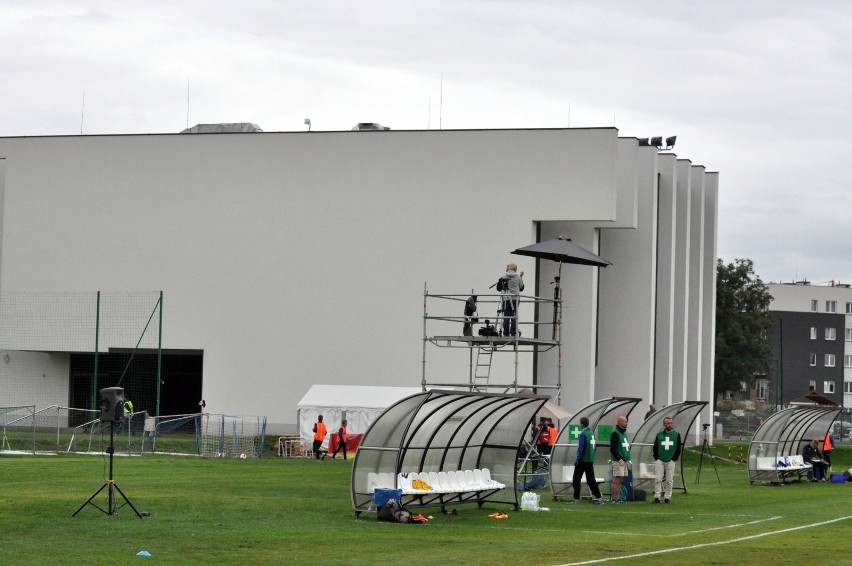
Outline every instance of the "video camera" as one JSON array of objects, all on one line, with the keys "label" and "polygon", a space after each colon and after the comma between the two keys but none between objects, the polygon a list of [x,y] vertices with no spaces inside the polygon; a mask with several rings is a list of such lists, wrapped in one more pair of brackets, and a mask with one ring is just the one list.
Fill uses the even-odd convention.
[{"label": "video camera", "polygon": [[478,332],[479,336],[488,337],[494,336],[498,336],[499,334],[496,328],[490,324],[490,320],[486,319],[485,322],[485,326],[479,329],[478,328]]}]

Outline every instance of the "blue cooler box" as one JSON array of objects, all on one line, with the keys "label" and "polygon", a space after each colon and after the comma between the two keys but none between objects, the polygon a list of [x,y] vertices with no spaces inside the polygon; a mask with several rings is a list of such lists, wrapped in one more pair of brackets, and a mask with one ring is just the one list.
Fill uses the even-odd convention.
[{"label": "blue cooler box", "polygon": [[401,500],[402,490],[400,489],[376,488],[373,495],[373,504],[377,509],[384,506],[389,499]]}]

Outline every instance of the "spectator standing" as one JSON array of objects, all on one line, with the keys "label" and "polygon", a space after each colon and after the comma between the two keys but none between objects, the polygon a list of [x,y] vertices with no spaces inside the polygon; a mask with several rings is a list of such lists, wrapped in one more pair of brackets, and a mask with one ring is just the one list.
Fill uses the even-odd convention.
[{"label": "spectator standing", "polygon": [[552,454],[553,448],[555,444],[557,437],[558,431],[556,427],[553,423],[552,418],[547,418],[547,428],[549,437],[549,441],[548,454]]},{"label": "spectator standing", "polygon": [[322,446],[327,432],[327,428],[323,421],[323,416],[319,414],[317,422],[313,426],[314,437],[313,438],[313,449],[316,460],[324,460],[326,454],[322,452]]},{"label": "spectator standing", "polygon": [[546,459],[549,455],[549,450],[550,446],[549,441],[549,431],[546,418],[542,416],[534,431],[534,435],[536,451],[540,457],[533,462],[533,472],[535,472],[540,461],[546,461]]},{"label": "spectator standing", "polygon": [[[673,429],[673,418],[666,416],[663,421],[663,430],[657,433],[653,447],[653,454],[655,462],[654,504],[660,504],[661,491],[664,495],[664,501],[668,504],[672,495],[674,474],[676,463],[681,451],[681,446],[679,433]],[[662,485],[665,476],[665,488],[663,492]]]},{"label": "spectator standing", "polygon": [[617,419],[617,425],[610,438],[610,448],[612,467],[612,488],[610,497],[612,503],[622,503],[625,501],[620,496],[620,492],[624,478],[628,476],[630,463],[630,445],[626,429],[628,424],[628,420],[626,416],[619,416]]},{"label": "spectator standing", "polygon": [[582,477],[585,475],[587,485],[595,498],[591,503],[598,504],[603,504],[601,493],[596,480],[594,469],[594,461],[596,453],[596,444],[594,435],[589,428],[589,420],[585,417],[581,417],[580,422],[582,430],[578,440],[578,446],[572,481],[573,493],[573,497],[572,504],[580,504],[580,485]]},{"label": "spectator standing", "polygon": [[338,437],[338,443],[332,456],[331,459],[334,460],[337,454],[342,448],[343,454],[343,461],[347,460],[347,454],[346,437],[347,435],[346,426],[349,422],[344,418],[337,433]]},{"label": "spectator standing", "polygon": [[517,311],[520,295],[524,288],[523,276],[525,272],[517,273],[518,266],[513,263],[507,265],[506,272],[498,282],[498,289],[503,295],[502,301],[503,329],[503,336],[519,336],[517,325]]},{"label": "spectator standing", "polygon": [[835,446],[835,442],[832,435],[830,429],[826,434],[823,444],[823,459],[826,463],[827,469],[830,469],[831,465],[831,454]]}]

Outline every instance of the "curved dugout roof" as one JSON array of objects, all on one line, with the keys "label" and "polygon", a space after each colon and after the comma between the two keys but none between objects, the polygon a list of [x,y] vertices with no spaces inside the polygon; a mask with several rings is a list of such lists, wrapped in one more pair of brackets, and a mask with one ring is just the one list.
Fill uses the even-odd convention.
[{"label": "curved dugout roof", "polygon": [[[559,433],[550,456],[550,484],[553,497],[573,497],[572,479],[574,463],[576,458],[578,437],[581,431],[580,420],[584,416],[588,418],[590,429],[594,431],[597,450],[594,464],[603,465],[609,460],[609,439],[619,416],[629,416],[641,400],[640,398],[625,398],[613,397],[596,401],[577,411]],[[596,474],[600,476],[601,470],[596,469]]]},{"label": "curved dugout roof", "polygon": [[[689,432],[696,418],[708,403],[704,401],[685,401],[662,408],[651,415],[640,427],[633,436],[631,447],[631,458],[633,469],[633,488],[641,488],[654,481],[653,454],[653,446],[657,433],[663,429],[663,420],[667,417],[673,418],[673,429],[679,433],[681,449],[684,447],[685,439],[689,437]],[[680,468],[680,473],[675,471],[675,488],[687,492],[681,462],[681,457],[676,463],[676,468]],[[680,475],[680,484],[676,479]]]},{"label": "curved dugout roof", "polygon": [[[438,390],[431,390],[408,397],[391,406],[376,419],[364,435],[354,461],[351,488],[353,509],[358,513],[370,510],[373,495],[369,488],[368,475],[372,473],[391,473],[395,479],[399,472],[433,472],[489,468],[493,479],[506,485],[506,489],[476,496],[476,502],[493,501],[517,505],[516,482],[516,460],[525,433],[534,417],[549,398],[541,396],[500,394]],[[419,502],[411,501],[406,506],[416,506]]]},{"label": "curved dugout roof", "polygon": [[749,447],[748,460],[749,482],[781,482],[781,477],[776,469],[758,469],[758,458],[771,458],[775,461],[784,456],[800,455],[805,444],[814,438],[821,441],[842,409],[793,407],[781,410],[769,416],[755,432]]}]

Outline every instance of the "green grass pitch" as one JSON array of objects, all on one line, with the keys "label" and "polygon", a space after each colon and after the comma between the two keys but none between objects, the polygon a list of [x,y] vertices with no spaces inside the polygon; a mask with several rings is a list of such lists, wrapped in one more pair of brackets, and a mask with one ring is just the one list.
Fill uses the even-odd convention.
[{"label": "green grass pitch", "polygon": [[[127,505],[111,517],[88,505],[75,517],[70,516],[109,477],[107,456],[0,456],[0,564],[100,564],[136,561],[173,565],[248,564],[492,564],[556,565],[595,561],[618,564],[729,564],[852,563],[852,484],[794,483],[780,487],[749,485],[745,466],[716,461],[721,487],[706,457],[698,486],[694,484],[698,455],[689,451],[685,461],[686,495],[676,491],[670,506],[638,502],[615,506],[571,505],[551,501],[548,490],[540,492],[549,512],[516,512],[504,505],[458,505],[458,515],[448,517],[433,507],[422,512],[435,518],[424,525],[379,524],[371,513],[355,518],[348,493],[352,462],[283,459],[268,455],[258,460],[224,460],[161,456],[115,457],[114,480],[138,509],[151,515],[140,520]],[[834,470],[852,468],[852,447],[843,446],[834,452]],[[495,510],[508,512],[509,519],[488,518]],[[106,490],[94,502],[106,508]],[[140,550],[150,551],[151,558],[135,557]],[[722,446],[713,450],[722,456]]]}]

